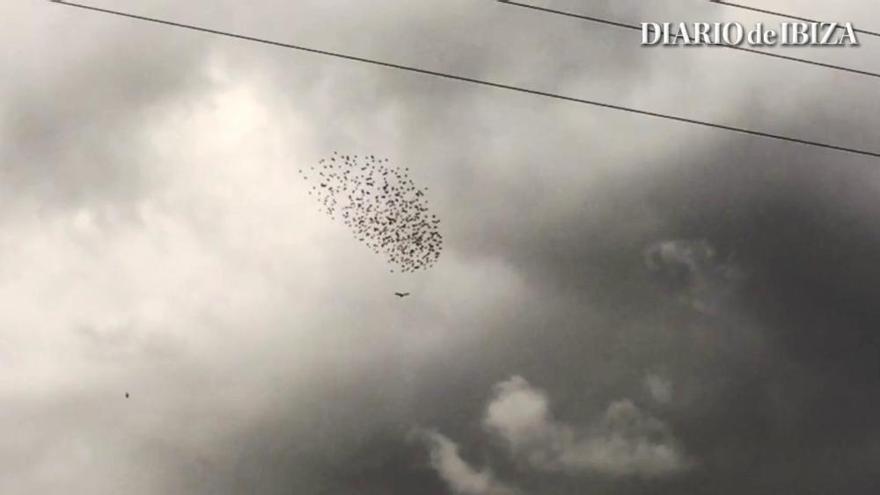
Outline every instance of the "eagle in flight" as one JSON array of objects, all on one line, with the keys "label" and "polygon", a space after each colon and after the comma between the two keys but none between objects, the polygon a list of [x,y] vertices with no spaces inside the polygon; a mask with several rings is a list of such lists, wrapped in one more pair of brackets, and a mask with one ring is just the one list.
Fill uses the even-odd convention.
[{"label": "eagle in flight", "polygon": [[394,294],[399,297],[402,298],[410,295],[410,293],[408,292],[404,293],[400,292],[395,292]]}]

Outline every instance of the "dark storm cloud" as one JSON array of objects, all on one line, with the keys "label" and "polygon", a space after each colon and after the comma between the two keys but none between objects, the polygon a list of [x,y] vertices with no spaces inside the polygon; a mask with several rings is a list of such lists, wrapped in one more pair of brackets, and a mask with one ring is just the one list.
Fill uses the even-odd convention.
[{"label": "dark storm cloud", "polygon": [[[805,289],[796,281],[817,269],[804,261],[791,273],[778,271],[802,252],[836,239],[802,233],[783,243],[779,234],[808,226],[812,215],[825,215],[815,204],[817,190],[830,180],[843,193],[827,201],[831,206],[853,192],[848,185],[872,186],[860,179],[874,176],[861,159],[732,137],[731,146],[697,145],[692,149],[654,158],[647,145],[635,156],[620,159],[647,169],[635,173],[630,166],[604,174],[597,188],[577,177],[592,176],[596,159],[584,151],[605,138],[563,128],[558,136],[535,133],[535,129],[559,129],[553,123],[567,108],[513,96],[480,94],[452,85],[384,74],[370,91],[390,91],[409,105],[393,104],[412,133],[412,161],[426,161],[425,151],[434,151],[422,173],[445,182],[448,197],[466,208],[449,211],[458,226],[458,248],[472,256],[502,257],[515,264],[543,293],[542,299],[491,323],[507,332],[452,357],[461,370],[431,370],[415,393],[422,405],[406,416],[415,424],[433,424],[472,449],[479,449],[481,433],[468,424],[478,415],[485,389],[515,371],[540,378],[570,413],[591,417],[624,389],[640,382],[644,369],[667,366],[693,410],[673,409],[673,427],[705,468],[689,477],[663,484],[661,488],[719,493],[760,493],[761,487],[821,487],[827,490],[864,486],[871,473],[863,470],[862,445],[830,447],[820,436],[835,438],[848,434],[853,416],[865,419],[873,412],[870,348],[859,348],[855,337],[843,346],[858,358],[850,361],[842,351],[834,361],[799,362],[808,355],[800,346],[821,354],[823,342],[834,342],[859,328],[825,326],[810,317],[828,310],[823,298],[789,306],[791,294]],[[763,286],[765,292],[736,302],[740,307],[713,319],[677,305],[676,295],[656,287],[641,255],[655,243],[680,238],[704,238],[723,253],[735,253],[745,269],[756,275],[744,292]],[[547,493],[580,493],[584,486],[602,487],[602,481],[552,480],[525,475],[524,485],[546,482]],[[499,128],[499,120],[476,115],[475,129],[457,125],[475,114],[466,110],[474,101],[488,108],[506,107],[510,126]],[[656,124],[633,124],[608,116],[631,139],[638,134],[673,132]],[[337,104],[347,118],[372,110],[354,90]],[[656,488],[630,483],[607,485],[619,493],[645,493]],[[791,133],[824,134],[821,118],[813,126],[791,124]],[[797,320],[810,321],[814,339],[799,342]],[[815,469],[831,456],[837,458],[840,477]],[[833,132],[861,143],[864,126],[853,125],[849,132],[839,128]],[[871,252],[869,245],[840,246],[838,253]],[[781,199],[795,202],[768,209],[760,205]],[[870,217],[869,200],[852,215]],[[828,382],[828,396],[808,384]],[[847,388],[853,378],[866,382],[865,388]],[[768,284],[777,277],[789,280],[792,286]],[[776,119],[799,121],[804,117],[774,114]],[[412,472],[407,460],[399,460],[403,472]],[[844,368],[826,376],[833,363]],[[376,96],[376,109],[383,107],[385,98]],[[488,160],[501,162],[501,166],[485,167]],[[638,78],[640,64],[634,64],[633,78]],[[361,69],[350,69],[361,83]],[[770,119],[756,116],[757,127]],[[458,143],[454,152],[447,149],[449,141]],[[504,480],[524,477],[515,471]],[[838,324],[849,313],[837,312]],[[748,107],[738,117],[752,116]],[[607,80],[625,76],[611,72]]]},{"label": "dark storm cloud", "polygon": [[[684,426],[683,441],[701,461],[703,472],[677,486],[691,491],[709,485],[712,493],[757,493],[762,487],[853,491],[866,494],[877,469],[866,466],[878,432],[872,420],[880,410],[878,359],[874,298],[877,231],[870,223],[877,210],[872,200],[877,174],[874,164],[806,153],[750,153],[741,149],[722,148],[715,156],[700,156],[701,163],[666,176],[647,188],[643,201],[659,201],[669,236],[702,236],[736,256],[750,274],[736,301],[736,308],[708,321],[696,314],[671,320],[656,312],[659,306],[635,305],[634,310],[649,314],[652,329],[673,322],[681,327],[674,333],[689,339],[663,358],[693,396],[690,411],[683,411],[677,426]],[[591,263],[608,278],[594,278],[613,285],[613,277],[628,272],[612,263],[619,255],[610,252]],[[592,287],[585,272],[570,281],[607,295],[609,290]],[[560,270],[547,280],[565,284],[565,273]],[[629,245],[630,263],[635,264],[635,245]],[[674,298],[675,291],[654,297]],[[616,304],[611,300],[606,311],[614,311]],[[639,294],[629,291],[629,303]],[[552,252],[566,252],[557,245]]]},{"label": "dark storm cloud", "polygon": [[[716,373],[731,373],[700,418],[688,417],[695,438],[714,438],[714,444],[703,441],[704,457],[726,466],[710,468],[750,474],[754,481],[742,483],[741,490],[755,490],[759,486],[839,490],[843,487],[861,494],[877,471],[863,464],[877,434],[871,419],[878,411],[878,354],[873,307],[873,268],[877,241],[875,229],[866,223],[877,212],[867,197],[877,173],[863,163],[821,159],[804,155],[797,159],[770,154],[739,162],[762,168],[733,172],[733,166],[706,173],[704,186],[715,193],[702,212],[679,210],[679,229],[711,236],[722,244],[731,245],[749,268],[750,278],[742,292],[740,319],[723,323],[736,333],[738,324],[757,328],[764,344],[740,356],[728,349],[712,367]],[[693,190],[681,184],[676,202],[681,207],[697,199]]]}]

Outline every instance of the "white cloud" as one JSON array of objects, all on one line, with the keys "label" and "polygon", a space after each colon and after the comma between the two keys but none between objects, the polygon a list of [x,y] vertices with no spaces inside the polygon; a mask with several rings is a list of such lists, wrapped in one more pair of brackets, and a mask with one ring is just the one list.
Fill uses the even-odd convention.
[{"label": "white cloud", "polygon": [[710,314],[716,313],[728,297],[732,294],[744,277],[744,272],[729,259],[721,259],[716,249],[707,240],[666,240],[651,244],[644,252],[645,262],[649,270],[655,273],[675,292],[682,302],[689,305],[699,312]]},{"label": "white cloud", "polygon": [[521,377],[516,376],[496,386],[495,394],[487,408],[484,420],[485,428],[503,439],[515,456],[523,458],[534,468],[547,471],[592,472],[616,476],[631,476],[654,477],[670,475],[687,469],[689,462],[664,423],[640,410],[634,403],[628,400],[616,401],[609,405],[602,418],[586,428],[577,428],[555,420],[551,415],[548,398],[544,392],[534,387]]},{"label": "white cloud", "polygon": [[431,431],[419,432],[428,444],[430,449],[431,464],[438,474],[454,493],[458,495],[515,495],[517,491],[498,481],[488,469],[477,470],[460,457],[458,446],[448,438],[438,433]]},{"label": "white cloud", "polygon": [[659,403],[666,404],[672,401],[673,395],[673,386],[672,382],[665,378],[653,373],[651,373],[645,376],[644,383],[645,387],[652,398]]}]

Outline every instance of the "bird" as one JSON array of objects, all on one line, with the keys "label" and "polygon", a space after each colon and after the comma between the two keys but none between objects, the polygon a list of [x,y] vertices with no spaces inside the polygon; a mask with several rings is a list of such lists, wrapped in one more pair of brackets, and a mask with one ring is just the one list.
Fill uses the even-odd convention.
[{"label": "bird", "polygon": [[399,297],[401,298],[409,296],[410,294],[409,292],[403,293],[399,292],[395,292],[394,294]]},{"label": "bird", "polygon": [[128,392],[125,393],[125,398],[129,398],[130,396]]}]

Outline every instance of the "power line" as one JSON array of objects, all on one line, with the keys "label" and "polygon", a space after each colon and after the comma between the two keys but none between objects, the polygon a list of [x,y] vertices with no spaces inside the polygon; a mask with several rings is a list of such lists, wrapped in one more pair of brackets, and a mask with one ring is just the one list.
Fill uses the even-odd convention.
[{"label": "power line", "polygon": [[880,152],[841,146],[721,124],[651,111],[531,89],[453,74],[345,54],[265,39],[203,27],[81,4],[59,0],[49,0],[53,3],[133,19],[243,40],[369,64],[453,80],[560,100],[674,121],[694,125],[723,130],[754,136],[878,158],[880,158]]},{"label": "power line", "polygon": [[[788,56],[772,52],[763,51],[746,47],[726,44],[709,46],[713,47],[728,48],[753,54],[785,60],[834,70],[876,78],[880,78],[880,73],[862,70],[848,67],[795,57]],[[564,11],[511,0],[496,0],[500,3],[546,13],[579,19],[603,24],[626,29],[641,31],[641,27],[637,25],[605,19],[598,17],[589,16],[568,11]]]},{"label": "power line", "polygon": [[[813,23],[823,22],[817,20],[785,13],[754,7],[722,0],[708,0],[712,3],[745,10],[796,20]],[[854,32],[876,37],[880,37],[880,32],[866,30],[854,28]]]}]

